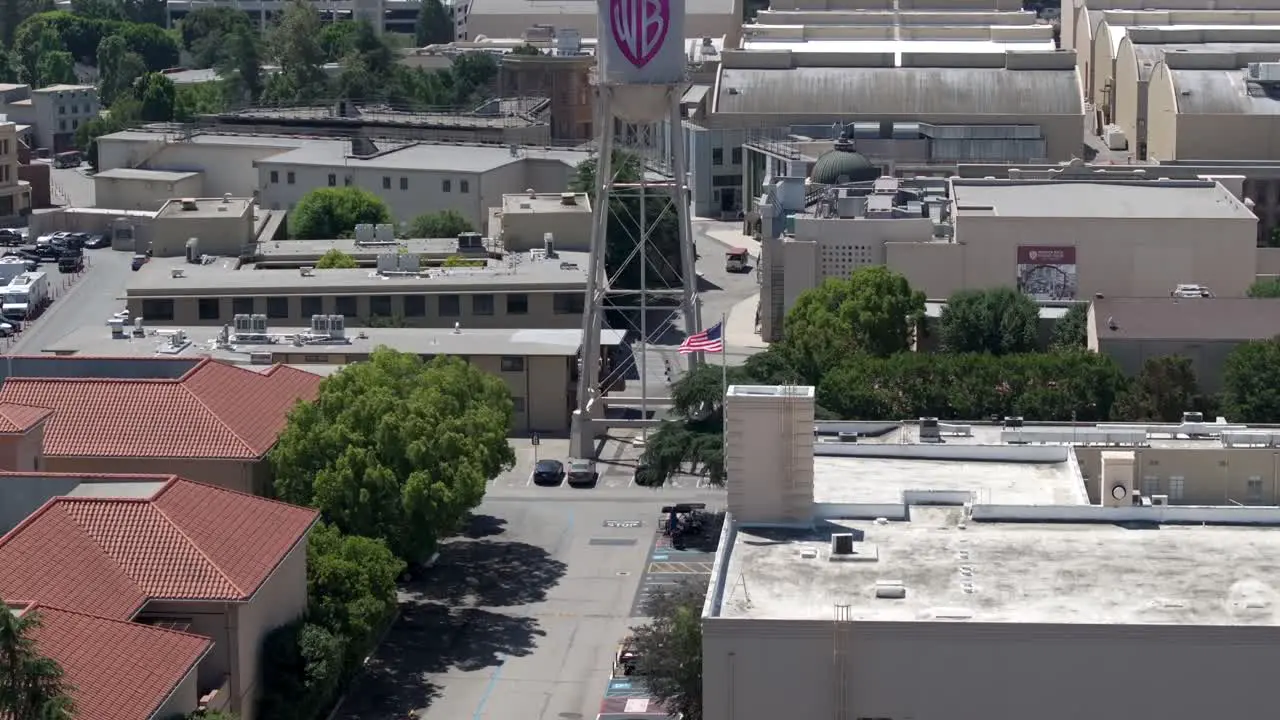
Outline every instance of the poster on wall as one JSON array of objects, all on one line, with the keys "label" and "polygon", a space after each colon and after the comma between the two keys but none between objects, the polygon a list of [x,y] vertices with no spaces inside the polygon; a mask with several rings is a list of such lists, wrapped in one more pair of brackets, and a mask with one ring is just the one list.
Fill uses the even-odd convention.
[{"label": "poster on wall", "polygon": [[1018,246],[1017,251],[1017,289],[1039,302],[1076,300],[1078,287],[1078,271],[1076,261],[1076,248],[1072,246]]}]

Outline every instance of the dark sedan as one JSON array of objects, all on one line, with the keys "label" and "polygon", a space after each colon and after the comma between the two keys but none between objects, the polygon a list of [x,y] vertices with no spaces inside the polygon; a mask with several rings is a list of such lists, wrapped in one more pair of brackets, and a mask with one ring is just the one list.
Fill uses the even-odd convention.
[{"label": "dark sedan", "polygon": [[541,485],[553,485],[558,484],[563,480],[565,473],[564,465],[560,461],[548,459],[538,461],[533,472],[533,483]]},{"label": "dark sedan", "polygon": [[96,234],[90,236],[88,240],[84,243],[84,247],[90,249],[98,249],[110,246],[110,238],[104,234]]}]

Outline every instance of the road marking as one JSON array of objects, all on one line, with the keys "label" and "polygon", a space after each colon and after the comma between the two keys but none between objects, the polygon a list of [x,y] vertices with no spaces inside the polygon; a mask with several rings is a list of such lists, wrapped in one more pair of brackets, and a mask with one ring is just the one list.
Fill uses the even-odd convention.
[{"label": "road marking", "polygon": [[661,555],[653,555],[651,559],[653,561],[663,561],[668,559],[670,556],[663,554]]},{"label": "road marking", "polygon": [[698,562],[652,562],[647,569],[648,574],[684,575],[691,574],[709,574],[712,570],[712,563]]},{"label": "road marking", "polygon": [[532,485],[534,481],[535,473],[531,472],[528,479],[526,483],[526,487],[528,487]]}]

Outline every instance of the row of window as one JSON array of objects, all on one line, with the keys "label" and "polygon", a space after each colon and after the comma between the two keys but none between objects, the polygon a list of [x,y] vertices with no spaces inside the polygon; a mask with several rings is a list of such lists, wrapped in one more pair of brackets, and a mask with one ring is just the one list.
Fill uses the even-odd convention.
[{"label": "row of window", "polygon": [[[712,165],[719,166],[724,165],[724,153],[723,148],[712,148]],[[730,161],[730,165],[741,165],[743,156],[741,147],[731,149]]]},{"label": "row of window", "polygon": [[[395,312],[392,295],[368,295],[369,316],[390,317],[398,314],[407,318],[428,316],[428,300],[433,296],[436,300],[435,317],[461,317],[465,297],[471,316],[493,316],[498,306],[502,307],[506,315],[526,315],[529,311],[529,296],[523,293],[500,295],[479,293],[464,295],[446,294],[432,295],[403,295],[400,311]],[[143,299],[142,306],[143,317],[157,321],[171,321],[175,319],[174,299],[168,298]],[[553,298],[553,310],[555,314],[582,314],[584,306],[584,297],[577,293],[556,293]],[[265,315],[270,319],[288,319],[295,316],[291,311],[291,298],[286,296],[265,297]],[[218,298],[198,298],[197,303],[197,315],[199,320],[223,320],[222,300]],[[297,317],[307,318],[313,315],[326,314],[324,298],[319,296],[303,296],[298,298],[301,307]],[[354,318],[359,317],[358,296],[335,296],[332,313]],[[236,297],[231,299],[231,315],[259,313],[257,297]]]},{"label": "row of window", "polygon": [[[443,179],[441,183],[441,192],[450,194],[453,190],[453,179]],[[462,194],[469,194],[470,190],[469,180],[458,180],[458,192]],[[401,191],[409,191],[409,177],[398,177],[398,186]],[[387,190],[393,189],[393,178],[389,176],[382,176],[382,189]],[[269,174],[269,184],[280,184],[280,171],[272,170]],[[296,173],[288,170],[285,174],[286,184],[293,185],[297,183]],[[327,183],[329,187],[336,187],[338,183],[338,177],[336,173],[329,173],[327,177]],[[349,186],[353,183],[351,176],[343,176],[343,186]]]},{"label": "row of window", "polygon": [[[1170,476],[1163,490],[1161,480],[1158,476],[1146,476],[1142,479],[1141,488],[1143,495],[1148,497],[1159,494],[1167,494],[1172,502],[1184,498],[1185,488],[1185,478],[1181,476]],[[1257,503],[1264,501],[1264,482],[1261,476],[1251,476],[1246,481],[1246,502]]]}]

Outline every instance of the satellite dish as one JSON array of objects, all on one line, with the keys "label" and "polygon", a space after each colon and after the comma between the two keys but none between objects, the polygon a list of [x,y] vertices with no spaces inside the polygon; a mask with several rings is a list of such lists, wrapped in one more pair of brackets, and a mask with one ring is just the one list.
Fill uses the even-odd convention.
[{"label": "satellite dish", "polygon": [[1113,498],[1116,500],[1123,500],[1127,495],[1127,489],[1122,485],[1115,485],[1112,489],[1111,493]]}]

